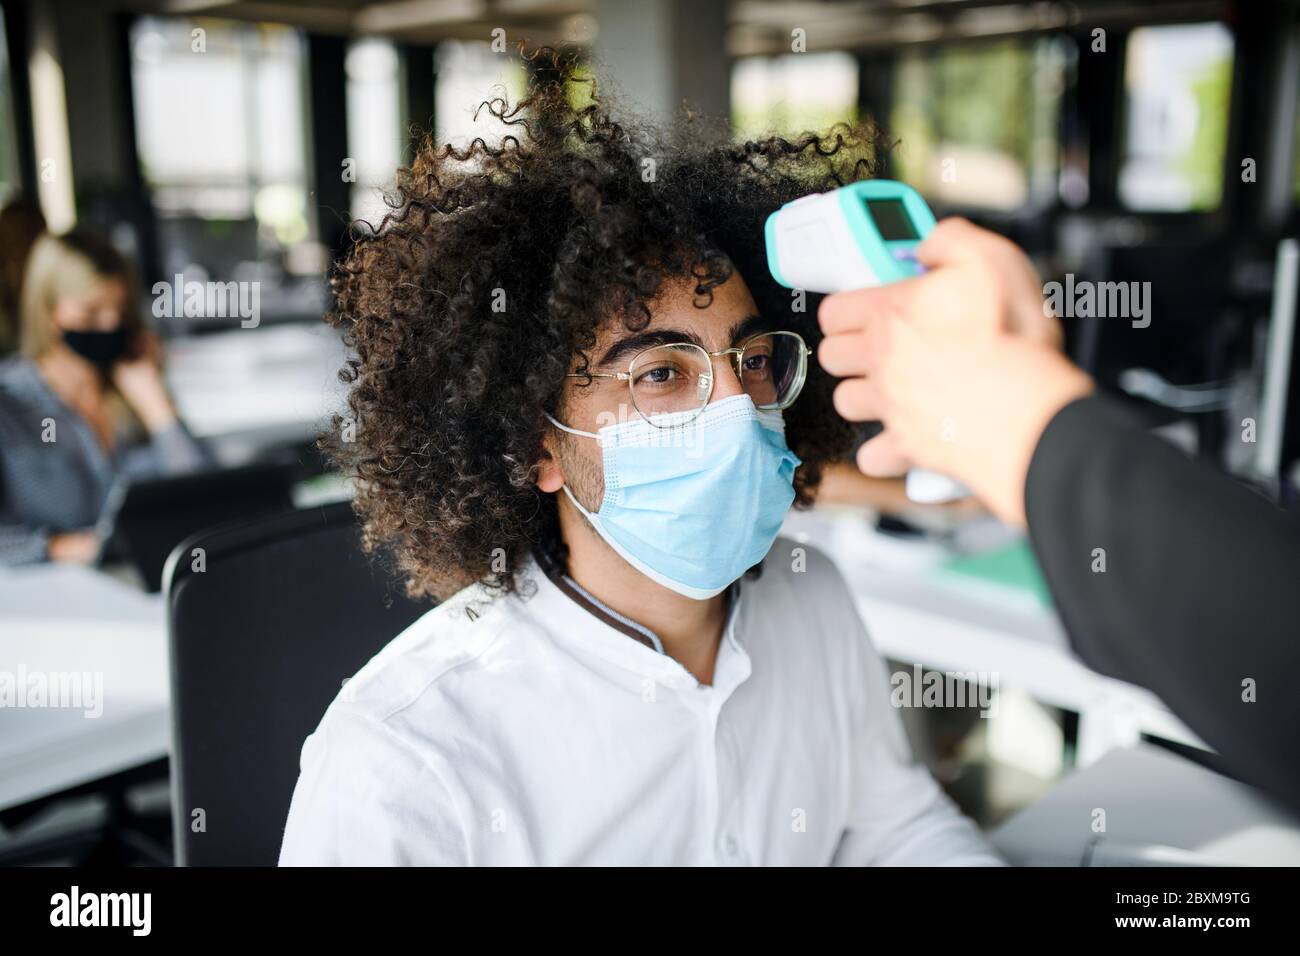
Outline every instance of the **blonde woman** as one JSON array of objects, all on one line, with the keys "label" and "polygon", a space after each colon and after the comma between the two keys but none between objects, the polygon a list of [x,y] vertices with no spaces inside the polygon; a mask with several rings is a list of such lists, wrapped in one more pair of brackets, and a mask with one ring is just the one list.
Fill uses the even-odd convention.
[{"label": "blonde woman", "polygon": [[189,470],[207,463],[207,455],[180,423],[159,369],[157,341],[141,322],[134,278],[126,261],[110,245],[85,231],[75,230],[61,236],[44,236],[34,245],[23,281],[20,308],[20,355],[0,363],[0,566],[46,561],[90,562],[99,548],[93,529],[113,482],[121,474],[158,474]]}]

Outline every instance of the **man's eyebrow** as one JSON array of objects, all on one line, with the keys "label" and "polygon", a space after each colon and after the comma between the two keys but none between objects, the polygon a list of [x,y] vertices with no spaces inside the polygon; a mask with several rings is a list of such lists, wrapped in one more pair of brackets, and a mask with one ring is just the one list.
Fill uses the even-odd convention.
[{"label": "man's eyebrow", "polygon": [[703,343],[695,333],[686,330],[658,329],[628,335],[612,344],[595,364],[599,368],[607,368],[616,364],[625,365],[641,350],[659,345],[688,343],[703,346]]},{"label": "man's eyebrow", "polygon": [[774,331],[775,323],[758,314],[751,314],[740,321],[733,326],[730,333],[730,341],[733,346],[755,334],[768,331]]}]

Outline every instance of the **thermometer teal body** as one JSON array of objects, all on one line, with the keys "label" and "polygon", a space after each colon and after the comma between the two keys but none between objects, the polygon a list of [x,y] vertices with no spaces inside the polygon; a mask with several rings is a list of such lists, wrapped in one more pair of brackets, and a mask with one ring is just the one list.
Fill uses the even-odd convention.
[{"label": "thermometer teal body", "polygon": [[[915,276],[926,271],[916,259],[915,250],[936,224],[934,214],[913,187],[891,180],[868,180],[795,200],[768,216],[765,234],[769,270],[776,281],[785,287],[820,293],[831,293],[871,287]],[[945,476],[915,469],[907,475],[907,494],[912,500],[924,503],[948,501],[970,494],[964,486]]]}]

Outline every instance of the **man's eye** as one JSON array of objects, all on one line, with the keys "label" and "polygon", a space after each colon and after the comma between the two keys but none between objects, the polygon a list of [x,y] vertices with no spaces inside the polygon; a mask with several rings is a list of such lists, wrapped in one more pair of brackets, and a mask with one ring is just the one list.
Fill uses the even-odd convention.
[{"label": "man's eye", "polygon": [[746,356],[744,362],[744,367],[746,371],[760,372],[765,371],[769,368],[770,362],[770,355],[759,354],[761,355]]},{"label": "man's eye", "polygon": [[637,375],[636,384],[657,385],[669,384],[679,374],[677,369],[667,366],[660,366],[647,370]]}]

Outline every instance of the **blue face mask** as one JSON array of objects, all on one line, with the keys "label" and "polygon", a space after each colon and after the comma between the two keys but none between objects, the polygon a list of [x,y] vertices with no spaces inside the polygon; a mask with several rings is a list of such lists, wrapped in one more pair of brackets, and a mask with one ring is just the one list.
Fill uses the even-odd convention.
[{"label": "blue face mask", "polygon": [[597,434],[569,428],[547,415],[551,423],[564,431],[596,439],[601,443],[605,493],[597,513],[588,512],[565,485],[563,490],[596,531],[628,563],[653,580],[689,598],[704,599],[718,594],[766,556],[794,499],[793,474],[801,460],[787,448],[781,411],[757,411],[748,394],[712,402],[694,420],[684,422],[690,414],[654,416],[654,425],[642,418],[601,428]]}]

